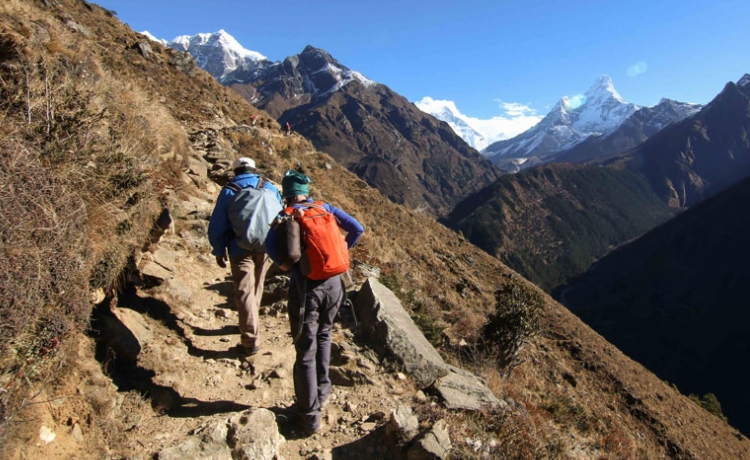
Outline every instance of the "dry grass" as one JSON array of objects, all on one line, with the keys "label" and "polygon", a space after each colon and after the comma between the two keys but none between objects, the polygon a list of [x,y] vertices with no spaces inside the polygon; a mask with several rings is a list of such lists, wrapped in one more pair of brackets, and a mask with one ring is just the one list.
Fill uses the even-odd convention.
[{"label": "dry grass", "polygon": [[19,21],[3,21],[0,33],[0,130],[0,264],[3,268],[0,277],[0,433],[32,401],[51,369],[64,363],[64,343],[71,331],[85,329],[90,315],[89,286],[112,288],[136,248],[141,246],[159,208],[158,196],[166,185],[174,181],[187,150],[187,138],[167,111],[153,102],[137,85],[121,82],[101,68],[78,38],[55,22],[44,27],[30,21],[35,12],[25,3],[10,2]]}]

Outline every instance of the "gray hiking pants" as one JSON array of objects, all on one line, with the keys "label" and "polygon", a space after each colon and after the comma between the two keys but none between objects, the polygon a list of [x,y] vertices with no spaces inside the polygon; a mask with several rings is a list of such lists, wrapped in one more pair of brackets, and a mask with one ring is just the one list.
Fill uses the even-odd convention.
[{"label": "gray hiking pants", "polygon": [[265,275],[270,265],[270,261],[265,253],[249,253],[242,256],[230,256],[230,263],[234,288],[234,300],[239,316],[240,342],[241,346],[250,349],[258,346],[259,322],[259,307],[263,291]]},{"label": "gray hiking pants", "polygon": [[289,293],[289,317],[296,353],[296,359],[293,371],[295,393],[298,409],[303,415],[303,421],[308,429],[317,430],[320,426],[320,414],[321,406],[328,398],[332,391],[329,373],[331,346],[331,332],[334,319],[343,300],[344,294],[340,276],[335,276],[323,281],[313,281],[304,277],[296,265],[292,271]]}]

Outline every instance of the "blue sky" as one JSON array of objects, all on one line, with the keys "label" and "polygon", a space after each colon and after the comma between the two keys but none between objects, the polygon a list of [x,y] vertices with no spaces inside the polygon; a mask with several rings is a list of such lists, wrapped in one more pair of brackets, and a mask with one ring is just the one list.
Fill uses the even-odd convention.
[{"label": "blue sky", "polygon": [[327,51],[342,64],[390,88],[414,102],[426,97],[454,102],[462,113],[475,118],[514,117],[505,110],[510,107],[527,115],[543,116],[563,96],[573,96],[585,92],[601,74],[609,74],[624,100],[641,105],[655,105],[663,96],[685,102],[708,103],[728,81],[736,81],[745,73],[750,73],[749,33],[750,1],[746,0],[633,0],[629,1],[557,0],[449,0],[380,0],[376,2],[327,0],[252,0],[95,0],[99,5],[117,12],[117,17],[136,31],[147,30],[157,37],[171,40],[177,36],[226,30],[246,48],[258,52],[275,61],[300,52],[309,44]]}]

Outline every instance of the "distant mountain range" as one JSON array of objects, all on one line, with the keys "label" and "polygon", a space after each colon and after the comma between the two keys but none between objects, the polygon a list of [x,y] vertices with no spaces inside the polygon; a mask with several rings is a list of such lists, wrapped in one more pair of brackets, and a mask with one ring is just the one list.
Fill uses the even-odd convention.
[{"label": "distant mountain range", "polygon": [[[536,165],[556,161],[580,161],[594,158],[596,149],[592,149],[583,154],[575,154],[565,157],[563,153],[588,140],[605,139],[617,131],[628,120],[642,109],[634,104],[625,102],[615,89],[610,77],[603,74],[584,95],[582,102],[563,97],[539,124],[514,138],[493,143],[484,149],[483,154],[489,158],[503,170],[514,172]],[[647,126],[643,127],[628,140],[622,140],[632,134],[628,131],[621,131],[615,139],[606,146],[617,146],[618,142],[632,147],[643,140],[642,134],[647,132],[654,133],[668,124],[679,121],[701,109],[699,105],[662,101],[659,105],[640,114],[633,124],[640,127],[646,122]],[[602,147],[601,151],[612,152]]]},{"label": "distant mountain range", "polygon": [[[737,84],[730,82],[716,98],[698,112],[679,122],[674,122],[659,130],[658,125],[693,109],[665,99],[656,107],[639,109],[609,135],[592,139],[560,154],[559,160],[575,154],[577,162],[597,158],[598,165],[545,165],[503,177],[490,187],[466,198],[443,220],[446,224],[462,232],[475,244],[493,254],[534,282],[548,290],[585,270],[609,251],[664,222],[678,212],[695,205],[750,175],[750,83],[750,77],[744,76]],[[632,143],[638,138],[647,139],[633,148]]]},{"label": "distant mountain range", "polygon": [[642,107],[624,120],[616,130],[608,135],[592,135],[581,142],[555,156],[555,162],[568,162],[581,163],[590,161],[599,162],[620,155],[642,143],[665,127],[689,117],[698,112],[703,107],[699,104],[683,103],[664,98],[657,105],[650,107]]},{"label": "distant mountain range", "polygon": [[388,88],[341,64],[323,50],[308,46],[300,53],[278,62],[270,62],[260,54],[246,50],[223,30],[218,33],[181,37],[167,44],[173,48],[189,51],[203,69],[236,91],[256,107],[266,111],[283,123],[289,122],[294,130],[312,141],[316,148],[327,153],[371,185],[379,189],[393,201],[435,215],[446,215],[458,201],[490,184],[501,175],[501,171],[461,139],[448,125],[421,111],[413,104]]}]

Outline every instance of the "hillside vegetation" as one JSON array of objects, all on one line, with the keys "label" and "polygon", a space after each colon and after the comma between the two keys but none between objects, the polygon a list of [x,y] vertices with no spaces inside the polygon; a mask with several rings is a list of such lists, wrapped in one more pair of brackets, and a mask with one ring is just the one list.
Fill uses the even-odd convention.
[{"label": "hillside vegetation", "polygon": [[[500,458],[681,458],[750,458],[750,440],[618,351],[543,292],[486,253],[428,217],[396,205],[300,136],[280,136],[278,123],[197,68],[189,56],[159,46],[121,24],[114,13],[82,0],[6,0],[0,4],[0,172],[2,295],[0,302],[0,454],[5,458],[148,458],[215,419],[216,411],[238,410],[236,400],[222,406],[225,393],[201,380],[174,376],[214,374],[223,364],[209,359],[178,361],[196,344],[174,331],[195,328],[190,322],[207,306],[187,300],[154,298],[139,264],[153,249],[152,231],[165,208],[176,219],[170,240],[184,255],[174,262],[180,278],[193,278],[203,299],[220,283],[204,239],[208,212],[234,157],[252,155],[264,175],[277,183],[288,167],[303,168],[313,179],[312,194],[346,210],[362,222],[367,230],[351,257],[379,270],[423,329],[431,331],[446,359],[480,374],[505,405],[496,411],[463,412],[423,403],[420,422],[446,419],[456,458],[478,458],[482,452],[473,446],[491,446]],[[146,347],[133,375],[114,374],[109,357],[96,355],[96,332],[88,328],[92,312],[140,299],[139,312],[159,337],[161,349]],[[495,302],[516,285],[542,304],[532,318],[537,331],[518,353],[512,373],[499,368],[497,356],[485,351],[483,331],[489,319],[502,321],[504,304]],[[77,425],[84,434],[69,451],[62,442],[45,442],[44,423],[71,437]],[[262,405],[265,390],[243,382],[241,389]],[[158,394],[135,384],[143,373],[158,383]],[[162,395],[168,394],[184,411],[165,410]],[[166,372],[183,363],[197,366],[174,375]],[[209,412],[195,400],[208,401]],[[300,458],[316,455],[296,450]],[[502,334],[489,337],[502,343]]]},{"label": "hillside vegetation", "polygon": [[564,164],[551,164],[500,178],[494,185],[462,201],[445,220],[446,224],[459,231],[474,244],[492,254],[536,284],[548,291],[586,270],[592,263],[612,249],[638,236],[670,218],[674,213],[651,189],[643,176],[623,169],[605,167]]},{"label": "hillside vegetation", "polygon": [[747,345],[750,341],[747,325],[750,320],[750,311],[747,307],[750,247],[747,236],[750,229],[750,217],[742,210],[750,197],[750,179],[742,182],[677,217],[602,259],[594,269],[573,280],[557,293],[575,313],[609,340],[664,379],[677,385],[682,391],[699,395],[715,394],[730,422],[746,433],[750,430],[750,393],[745,383],[750,375],[745,364],[750,358]]}]

